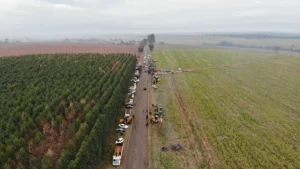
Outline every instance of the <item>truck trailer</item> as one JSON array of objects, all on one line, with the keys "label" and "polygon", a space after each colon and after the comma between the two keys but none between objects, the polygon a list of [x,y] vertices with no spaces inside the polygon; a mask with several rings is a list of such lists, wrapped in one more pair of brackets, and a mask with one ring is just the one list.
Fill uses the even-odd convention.
[{"label": "truck trailer", "polygon": [[115,151],[113,157],[113,163],[112,161],[113,166],[119,166],[121,163],[122,156],[124,144],[124,142],[116,142],[115,145],[116,143]]}]

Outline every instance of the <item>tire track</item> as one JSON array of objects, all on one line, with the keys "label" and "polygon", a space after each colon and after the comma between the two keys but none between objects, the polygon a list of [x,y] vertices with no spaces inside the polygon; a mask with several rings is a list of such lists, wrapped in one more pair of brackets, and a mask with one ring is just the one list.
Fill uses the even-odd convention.
[{"label": "tire track", "polygon": [[[203,157],[205,157],[207,162],[209,166],[209,168],[217,168],[220,166],[220,162],[217,156],[214,152],[214,151],[209,142],[206,135],[205,134],[203,129],[201,125],[200,128],[201,135],[200,133],[200,139],[196,132],[195,127],[192,122],[193,120],[190,119],[190,114],[192,111],[188,108],[184,102],[174,78],[174,76],[172,76],[172,82],[175,88],[175,95],[180,107],[182,114],[183,112],[184,117],[185,129],[187,133],[192,132],[193,135],[188,135],[188,143],[191,144],[194,140],[199,143],[200,140],[202,144],[199,144],[199,148],[201,148],[204,153]],[[199,165],[197,161],[195,161],[195,165],[197,168],[200,164]]]}]

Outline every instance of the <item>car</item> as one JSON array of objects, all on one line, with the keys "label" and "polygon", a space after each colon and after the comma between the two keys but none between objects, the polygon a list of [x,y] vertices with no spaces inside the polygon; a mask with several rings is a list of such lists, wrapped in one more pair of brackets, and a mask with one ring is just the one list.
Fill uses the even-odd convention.
[{"label": "car", "polygon": [[125,129],[123,128],[118,127],[116,130],[116,132],[125,131]]},{"label": "car", "polygon": [[121,135],[125,135],[126,133],[126,131],[124,130],[119,132],[120,134]]},{"label": "car", "polygon": [[146,86],[145,88],[144,86],[143,90],[147,90]]},{"label": "car", "polygon": [[135,104],[132,102],[128,102],[124,104],[126,105],[126,106]]},{"label": "car", "polygon": [[126,94],[130,96],[131,95],[136,93],[136,91],[134,90],[132,91],[131,91],[128,93]]},{"label": "car", "polygon": [[136,90],[136,88],[137,87],[133,86],[128,89],[130,90]]},{"label": "car", "polygon": [[133,104],[128,104],[124,106],[127,108],[133,108]]},{"label": "car", "polygon": [[129,93],[135,93],[136,91],[136,89],[131,89],[130,88]]},{"label": "car", "polygon": [[133,105],[129,105],[131,104],[124,106],[127,108],[133,108]]},{"label": "car", "polygon": [[139,78],[138,77],[134,77],[134,79],[130,80],[135,83],[138,82],[139,82]]},{"label": "car", "polygon": [[140,81],[136,79],[132,79],[131,81],[135,82],[133,83],[138,83]]},{"label": "car", "polygon": [[127,125],[123,124],[119,124],[118,127],[120,128],[127,129],[129,127]]},{"label": "car", "polygon": [[135,96],[134,95],[133,93],[131,96],[131,97],[133,100]]},{"label": "car", "polygon": [[115,144],[120,144],[124,142],[124,138],[121,137],[115,141]]}]

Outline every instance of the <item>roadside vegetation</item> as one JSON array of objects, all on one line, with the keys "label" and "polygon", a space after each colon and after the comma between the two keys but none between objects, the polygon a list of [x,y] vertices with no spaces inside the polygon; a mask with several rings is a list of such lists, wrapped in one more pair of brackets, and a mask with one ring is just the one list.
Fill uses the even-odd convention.
[{"label": "roadside vegetation", "polygon": [[0,131],[0,168],[6,169],[15,168],[70,169],[95,168],[105,158],[106,154],[111,152],[107,148],[110,132],[110,130],[119,116],[120,109],[125,98],[125,92],[129,85],[129,80],[133,73],[136,61],[136,57],[131,54],[52,54],[42,54],[38,55],[31,55],[16,57],[8,57],[0,58]]},{"label": "roadside vegetation", "polygon": [[[157,68],[173,70],[182,69],[193,69],[193,72],[183,72],[178,74],[162,75],[162,80],[158,91],[153,91],[152,96],[166,108],[164,122],[161,129],[156,126],[152,128],[151,142],[152,168],[168,168],[166,163],[176,164],[174,168],[182,168],[181,164],[189,168],[300,168],[300,113],[300,91],[299,87],[300,83],[300,56],[276,55],[256,53],[248,53],[236,51],[214,50],[205,49],[199,50],[164,49],[155,52],[154,56],[157,61]],[[155,146],[155,144],[162,146],[176,142],[182,143],[185,149],[179,152],[160,152],[160,148]],[[168,158],[163,154],[168,153]],[[172,93],[167,95],[162,93]]]}]

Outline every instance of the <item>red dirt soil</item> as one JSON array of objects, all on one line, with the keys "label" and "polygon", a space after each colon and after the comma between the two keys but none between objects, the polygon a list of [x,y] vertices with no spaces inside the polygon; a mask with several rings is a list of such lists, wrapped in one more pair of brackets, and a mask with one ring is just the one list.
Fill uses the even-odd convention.
[{"label": "red dirt soil", "polygon": [[41,159],[43,156],[47,151],[51,151],[53,153],[52,158],[56,160],[58,159],[60,153],[65,147],[69,139],[67,134],[66,133],[65,129],[59,130],[55,130],[52,124],[52,126],[46,123],[43,128],[43,132],[45,136],[45,139],[41,141],[42,142],[38,145],[35,145],[31,139],[28,143],[28,150],[30,154],[39,159]]},{"label": "red dirt soil", "polygon": [[[61,152],[65,147],[70,138],[67,134],[68,125],[75,119],[78,117],[78,114],[82,114],[80,115],[83,116],[82,112],[78,113],[75,112],[74,107],[77,103],[73,101],[70,102],[71,111],[72,112],[64,116],[63,125],[63,127],[58,129],[54,129],[55,123],[53,120],[51,124],[45,123],[43,123],[43,132],[45,136],[45,139],[38,145],[33,145],[33,141],[29,141],[28,146],[29,152],[35,157],[39,157],[37,158],[41,159],[45,153],[51,151],[53,155],[53,159],[57,160]],[[65,100],[61,101],[66,104]]]},{"label": "red dirt soil", "polygon": [[114,63],[113,61],[113,65],[112,68],[111,68],[113,72],[118,72],[121,66],[121,62],[119,61],[115,61]]},{"label": "red dirt soil", "polygon": [[15,56],[29,54],[50,53],[128,53],[137,54],[137,46],[131,45],[122,45],[104,44],[72,43],[20,43],[16,44],[0,44],[0,57],[3,56]]}]

